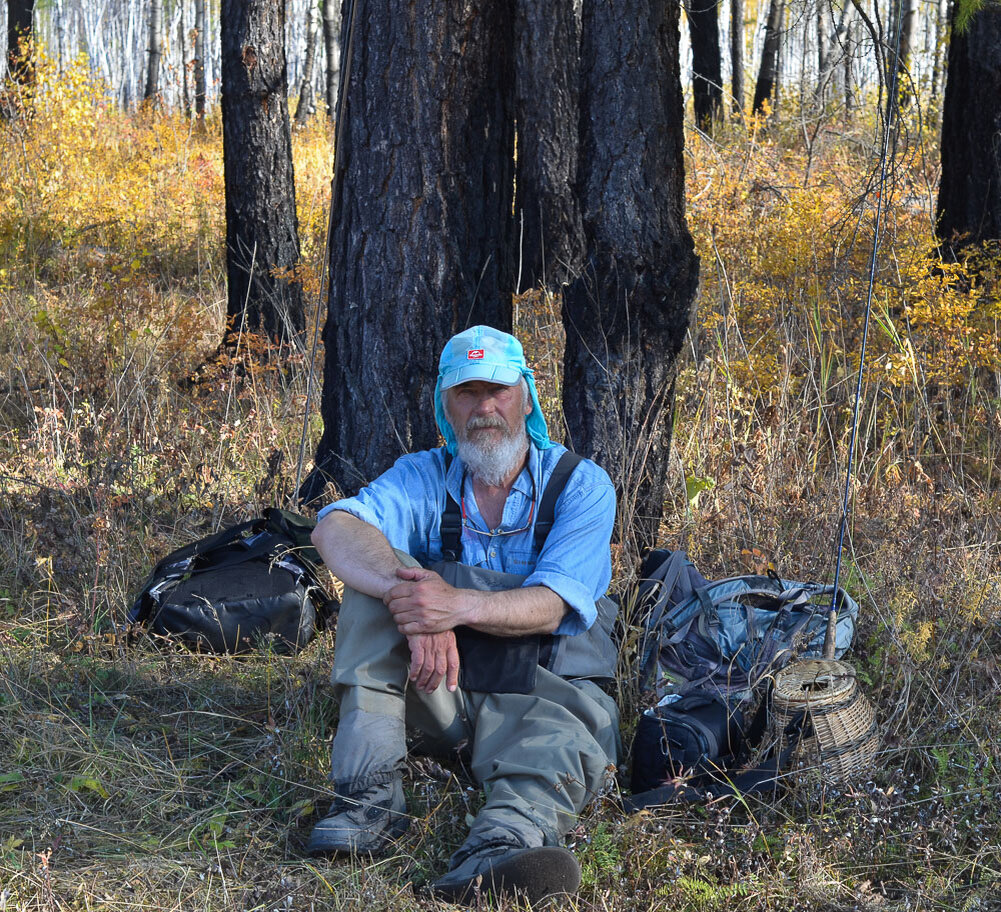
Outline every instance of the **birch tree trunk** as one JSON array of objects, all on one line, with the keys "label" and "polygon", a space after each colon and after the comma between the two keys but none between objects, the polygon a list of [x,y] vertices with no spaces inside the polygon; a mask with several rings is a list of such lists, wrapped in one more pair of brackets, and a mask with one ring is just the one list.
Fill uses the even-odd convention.
[{"label": "birch tree trunk", "polygon": [[313,87],[314,70],[318,30],[318,13],[315,4],[310,0],[306,7],[306,45],[302,79],[300,85],[300,92],[295,115],[295,120],[298,125],[304,125],[315,111],[315,95]]},{"label": "birch tree trunk", "polygon": [[328,117],[335,118],[337,98],[339,65],[337,0],[322,0],[322,14],[324,43],[326,60],[325,81],[325,97]]},{"label": "birch tree trunk", "polygon": [[583,275],[566,290],[563,315],[566,336],[563,400],[570,444],[579,452],[597,460],[631,497],[619,499],[619,527],[629,544],[654,542],[665,502],[677,358],[682,348],[697,287],[699,263],[686,223],[684,205],[683,114],[679,64],[679,6],[654,0],[584,0],[582,35],[581,155],[578,184],[585,230],[587,259]]},{"label": "birch tree trunk", "polygon": [[206,40],[206,0],[194,0],[195,17],[194,62],[194,84],[195,112],[200,123],[204,120],[206,101],[205,52]]},{"label": "birch tree trunk", "polygon": [[184,2],[178,5],[178,40],[180,52],[180,72],[182,83],[182,104],[185,118],[190,120],[191,114],[191,102],[189,88],[189,69],[186,57],[187,53],[187,41],[185,29],[184,10]]}]

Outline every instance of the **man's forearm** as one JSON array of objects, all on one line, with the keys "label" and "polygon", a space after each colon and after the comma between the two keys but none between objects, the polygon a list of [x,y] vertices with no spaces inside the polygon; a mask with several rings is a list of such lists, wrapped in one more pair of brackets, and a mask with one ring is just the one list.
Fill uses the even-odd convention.
[{"label": "man's forearm", "polygon": [[335,510],[327,514],[312,532],[312,541],[327,567],[345,584],[367,595],[382,599],[388,590],[399,582],[396,571],[402,565],[389,542],[379,529],[347,512]]},{"label": "man's forearm", "polygon": [[554,632],[563,618],[567,609],[561,597],[547,587],[537,586],[494,592],[455,588],[431,571],[415,568],[399,571],[400,582],[389,591],[384,599],[392,612],[401,632],[407,635],[442,632],[464,625],[499,636],[511,636]]},{"label": "man's forearm", "polygon": [[498,592],[470,592],[472,603],[464,623],[475,629],[499,636],[512,636],[553,633],[559,625],[567,610],[566,602],[553,591],[543,586],[534,586]]}]

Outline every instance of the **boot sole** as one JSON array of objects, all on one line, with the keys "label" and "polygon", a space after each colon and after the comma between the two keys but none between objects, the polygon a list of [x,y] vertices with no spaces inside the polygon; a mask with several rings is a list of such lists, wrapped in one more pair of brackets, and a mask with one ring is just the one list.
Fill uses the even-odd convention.
[{"label": "boot sole", "polygon": [[431,893],[438,898],[461,904],[473,903],[480,895],[507,896],[518,895],[533,903],[554,895],[574,893],[579,889],[581,878],[580,867],[575,857],[569,850],[559,847],[543,847],[522,850],[499,860],[469,880],[453,884],[437,882],[431,885]]}]

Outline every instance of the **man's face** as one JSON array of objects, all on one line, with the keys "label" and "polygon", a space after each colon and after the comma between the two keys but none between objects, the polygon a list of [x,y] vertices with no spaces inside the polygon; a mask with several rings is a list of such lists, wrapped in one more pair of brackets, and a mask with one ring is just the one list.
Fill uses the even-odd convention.
[{"label": "man's face", "polygon": [[503,440],[517,435],[524,436],[525,418],[532,410],[532,402],[523,393],[521,385],[509,386],[485,381],[473,380],[456,386],[447,391],[447,415],[458,439],[483,447],[488,447]]}]

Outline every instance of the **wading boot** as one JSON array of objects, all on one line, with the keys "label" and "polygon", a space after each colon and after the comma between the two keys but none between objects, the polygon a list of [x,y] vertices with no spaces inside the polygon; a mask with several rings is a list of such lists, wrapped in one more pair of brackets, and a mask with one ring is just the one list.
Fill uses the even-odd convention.
[{"label": "wading boot", "polygon": [[389,781],[344,795],[337,795],[327,815],[315,825],[307,845],[307,854],[314,855],[357,854],[380,854],[386,850],[390,842],[404,833],[409,827],[401,777],[396,776]]},{"label": "wading boot", "polygon": [[506,897],[520,896],[533,903],[550,896],[573,893],[579,888],[581,877],[580,867],[574,855],[565,848],[550,846],[528,848],[487,844],[469,854],[442,877],[432,883],[430,889],[434,896],[455,903],[468,905],[476,903],[481,896]]}]

